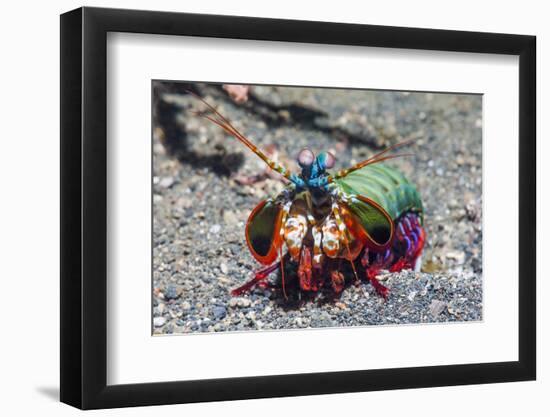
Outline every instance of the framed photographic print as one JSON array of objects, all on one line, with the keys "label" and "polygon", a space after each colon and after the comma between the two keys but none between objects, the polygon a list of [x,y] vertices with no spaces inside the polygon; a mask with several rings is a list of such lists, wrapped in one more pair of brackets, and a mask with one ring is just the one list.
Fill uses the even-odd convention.
[{"label": "framed photographic print", "polygon": [[535,259],[536,237],[535,148],[535,38],[530,36],[128,10],[83,8],[61,15],[61,401],[84,409],[533,380],[536,374]]}]

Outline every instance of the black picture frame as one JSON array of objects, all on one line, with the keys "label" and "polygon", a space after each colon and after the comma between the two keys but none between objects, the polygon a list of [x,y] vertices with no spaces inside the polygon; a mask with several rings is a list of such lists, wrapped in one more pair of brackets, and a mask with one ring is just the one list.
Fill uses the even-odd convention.
[{"label": "black picture frame", "polygon": [[[94,8],[85,7],[61,15],[61,195],[61,401],[79,408],[88,409],[336,393],[534,380],[536,376],[536,41],[533,36],[440,30],[225,16]],[[280,375],[107,386],[107,304],[107,236],[106,41],[108,32],[122,32],[278,41],[515,55],[519,56],[519,237],[519,361],[503,362],[304,374]]]}]

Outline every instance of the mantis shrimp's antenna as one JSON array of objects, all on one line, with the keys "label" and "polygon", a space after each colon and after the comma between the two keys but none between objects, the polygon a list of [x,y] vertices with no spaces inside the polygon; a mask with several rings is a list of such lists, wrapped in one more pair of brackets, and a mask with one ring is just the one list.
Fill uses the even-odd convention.
[{"label": "mantis shrimp's antenna", "polygon": [[285,167],[269,158],[264,152],[259,149],[249,140],[231,124],[229,120],[226,118],[211,105],[198,95],[190,91],[186,91],[191,95],[192,95],[206,105],[213,115],[209,115],[202,112],[194,112],[195,115],[202,117],[217,125],[227,133],[234,137],[250,149],[255,154],[265,162],[271,169],[280,174],[291,182],[295,183],[295,179],[292,173],[287,169]]},{"label": "mantis shrimp's antenna", "polygon": [[328,176],[327,182],[330,183],[337,179],[342,178],[353,172],[366,166],[384,161],[401,157],[414,156],[414,154],[410,153],[383,156],[390,151],[409,144],[415,141],[415,139],[411,139],[406,141],[400,142],[389,147],[367,159],[349,168],[340,170],[336,174]]}]

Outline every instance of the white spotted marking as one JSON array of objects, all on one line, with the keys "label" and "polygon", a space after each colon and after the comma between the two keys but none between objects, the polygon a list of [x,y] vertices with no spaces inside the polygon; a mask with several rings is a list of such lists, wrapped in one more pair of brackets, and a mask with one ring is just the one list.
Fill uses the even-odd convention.
[{"label": "white spotted marking", "polygon": [[306,216],[299,214],[289,216],[285,223],[284,232],[284,238],[290,254],[293,259],[296,260],[299,258],[300,252],[302,246],[303,240],[308,230],[308,225],[307,221]]}]

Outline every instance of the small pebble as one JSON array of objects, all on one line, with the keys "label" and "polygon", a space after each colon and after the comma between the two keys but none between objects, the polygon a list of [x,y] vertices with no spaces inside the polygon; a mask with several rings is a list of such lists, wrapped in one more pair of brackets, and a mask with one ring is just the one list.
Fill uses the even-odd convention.
[{"label": "small pebble", "polygon": [[219,282],[223,284],[230,284],[231,282],[231,280],[224,276],[219,276],[218,279]]},{"label": "small pebble", "polygon": [[154,317],[153,322],[154,327],[161,327],[166,323],[166,319],[163,317]]},{"label": "small pebble", "polygon": [[212,311],[215,318],[216,319],[220,320],[226,316],[227,312],[226,308],[222,306],[215,306]]},{"label": "small pebble", "polygon": [[179,296],[176,286],[172,285],[171,285],[167,287],[164,293],[164,297],[168,300],[177,299]]},{"label": "small pebble", "polygon": [[454,251],[446,253],[446,257],[447,259],[455,261],[458,263],[462,264],[464,261],[465,257],[465,253],[461,251]]},{"label": "small pebble", "polygon": [[238,301],[237,305],[240,307],[249,307],[251,305],[251,301],[247,298],[239,298]]},{"label": "small pebble", "polygon": [[441,313],[445,308],[447,304],[445,302],[438,300],[432,300],[432,301],[429,307],[430,314],[434,317],[436,317],[441,314]]},{"label": "small pebble", "polygon": [[209,232],[212,234],[218,234],[221,230],[221,226],[219,224],[215,224],[210,227]]},{"label": "small pebble", "polygon": [[237,217],[233,211],[231,211],[225,210],[223,214],[223,218],[225,223],[230,226],[235,225],[238,221]]},{"label": "small pebble", "polygon": [[171,187],[174,183],[174,179],[171,177],[165,177],[161,179],[160,180],[158,184],[161,188],[167,188]]}]

